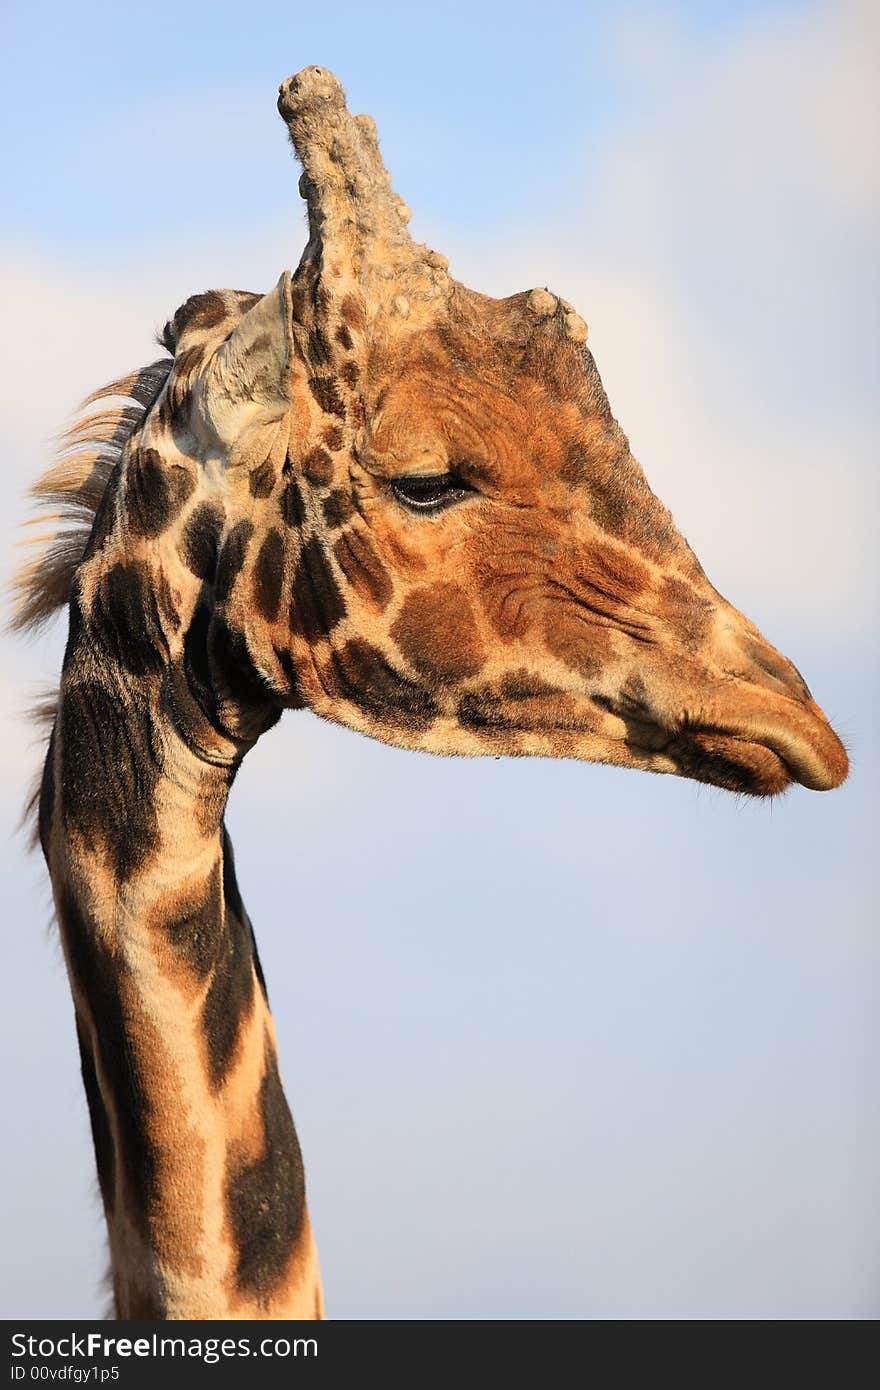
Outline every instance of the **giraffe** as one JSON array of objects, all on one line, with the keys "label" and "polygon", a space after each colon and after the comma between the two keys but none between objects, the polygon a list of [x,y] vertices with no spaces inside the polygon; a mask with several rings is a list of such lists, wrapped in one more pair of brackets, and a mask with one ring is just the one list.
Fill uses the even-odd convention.
[{"label": "giraffe", "polygon": [[392,189],[370,117],[350,115],[340,83],[328,70],[312,66],[281,84],[278,105],[301,165],[310,236],[297,269],[264,295],[219,289],[193,296],[175,313],[160,339],[167,355],[87,398],[99,408],[68,431],[60,458],[34,489],[49,512],[47,546],[18,576],[18,626],[34,628],[66,605],[69,633],[35,810],[66,959],[111,1259],[115,1312],[123,1318],[321,1318],[324,1304],[299,1146],[281,1083],[272,1014],[223,819],[231,784],[245,754],[287,709],[304,709],[394,745],[443,754],[560,756],[682,776],[751,795],[837,787],[848,774],[846,753],[795,667],[716,591],[637,464],[606,399],[578,312],[545,287],[494,300],[451,279],[446,258],[411,240],[408,208]]}]

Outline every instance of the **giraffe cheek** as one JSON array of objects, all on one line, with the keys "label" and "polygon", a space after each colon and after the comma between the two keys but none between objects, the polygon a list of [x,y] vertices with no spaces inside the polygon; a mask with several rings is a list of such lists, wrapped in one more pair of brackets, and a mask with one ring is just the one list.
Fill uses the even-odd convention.
[{"label": "giraffe cheek", "polygon": [[403,655],[425,677],[454,682],[476,674],[482,667],[486,658],[471,605],[463,590],[456,585],[447,583],[431,588],[417,588],[407,597],[390,631]]},{"label": "giraffe cheek", "polygon": [[584,623],[561,620],[557,615],[555,620],[546,620],[543,629],[544,641],[549,652],[571,670],[587,680],[597,677],[615,659],[611,638],[599,628],[585,629]]}]

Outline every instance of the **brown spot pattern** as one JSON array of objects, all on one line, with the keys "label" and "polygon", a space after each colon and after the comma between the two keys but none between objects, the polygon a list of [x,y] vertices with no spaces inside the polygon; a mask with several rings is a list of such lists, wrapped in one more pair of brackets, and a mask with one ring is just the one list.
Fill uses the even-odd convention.
[{"label": "brown spot pattern", "polygon": [[337,698],[347,700],[384,724],[420,731],[427,729],[436,717],[436,705],[429,692],[393,668],[380,651],[362,639],[352,639],[338,652],[334,652],[322,675],[325,688]]},{"label": "brown spot pattern", "polygon": [[289,613],[290,630],[310,641],[329,634],[346,613],[345,603],[327,558],[319,541],[313,537],[304,546],[294,575]]},{"label": "brown spot pattern", "polygon": [[334,548],[334,554],[346,579],[356,593],[382,610],[386,608],[393,593],[393,584],[387,571],[369,538],[363,530],[352,528],[339,537]]},{"label": "brown spot pattern", "polygon": [[326,377],[314,376],[309,378],[309,386],[316,401],[325,414],[335,415],[344,419],[345,415],[345,407],[336,384],[332,378]]},{"label": "brown spot pattern", "polygon": [[355,510],[353,501],[350,494],[343,489],[336,489],[323,501],[323,510],[325,519],[329,527],[335,528],[343,524],[350,519]]},{"label": "brown spot pattern", "polygon": [[275,481],[275,473],[270,462],[266,460],[258,468],[251,472],[249,479],[249,488],[251,495],[255,498],[264,498],[270,495],[273,489]]},{"label": "brown spot pattern", "polygon": [[663,579],[659,592],[658,607],[664,626],[691,647],[696,647],[705,639],[710,625],[713,609],[711,602],[697,593],[692,587],[675,577]]},{"label": "brown spot pattern", "polygon": [[605,663],[611,656],[611,645],[607,634],[599,626],[586,623],[573,616],[550,613],[544,625],[544,640],[549,651],[567,666],[588,680],[599,675]]},{"label": "brown spot pattern", "polygon": [[417,588],[408,595],[392,628],[392,635],[404,656],[423,675],[443,680],[455,681],[475,674],[484,665],[485,655],[470,602],[462,589],[450,582],[434,586]]},{"label": "brown spot pattern", "polygon": [[280,511],[285,524],[289,527],[297,529],[301,528],[305,520],[305,508],[303,498],[296,480],[290,480],[280,498]]},{"label": "brown spot pattern", "polygon": [[256,607],[267,621],[274,622],[279,612],[284,574],[284,542],[279,532],[272,529],[264,539],[259,551],[253,572],[253,590]]},{"label": "brown spot pattern", "polygon": [[356,331],[364,329],[366,325],[363,306],[358,298],[352,294],[348,294],[343,298],[340,308],[340,313],[346,325]]},{"label": "brown spot pattern", "polygon": [[305,477],[311,482],[321,486],[327,486],[333,478],[333,459],[326,449],[320,446],[315,446],[304,458],[302,462],[302,470]]}]

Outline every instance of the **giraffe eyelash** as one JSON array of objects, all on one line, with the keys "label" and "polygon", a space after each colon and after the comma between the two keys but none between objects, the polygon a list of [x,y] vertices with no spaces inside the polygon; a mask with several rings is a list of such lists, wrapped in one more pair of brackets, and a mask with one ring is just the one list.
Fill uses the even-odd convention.
[{"label": "giraffe eyelash", "polygon": [[391,490],[396,500],[409,510],[419,514],[435,515],[450,508],[475,491],[471,485],[463,481],[455,472],[442,474],[404,476],[391,480]]}]

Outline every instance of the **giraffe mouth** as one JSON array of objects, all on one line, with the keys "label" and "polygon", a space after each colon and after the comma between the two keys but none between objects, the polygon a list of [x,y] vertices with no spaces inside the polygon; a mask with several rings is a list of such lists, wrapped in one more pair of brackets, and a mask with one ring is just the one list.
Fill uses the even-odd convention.
[{"label": "giraffe mouth", "polygon": [[784,698],[770,703],[758,714],[751,707],[713,723],[685,723],[675,731],[643,718],[624,717],[627,728],[626,743],[631,748],[669,765],[677,774],[737,792],[761,796],[779,794],[794,783],[813,790],[830,790],[842,784],[848,773],[848,760],[844,747],[831,728],[823,712],[811,699],[796,701]]},{"label": "giraffe mouth", "polygon": [[807,694],[794,698],[743,681],[719,682],[708,688],[700,719],[675,715],[658,707],[641,680],[637,692],[623,688],[613,696],[592,692],[586,711],[582,700],[549,688],[538,693],[509,681],[503,690],[474,691],[458,705],[457,722],[485,742],[510,753],[547,752],[546,742],[535,748],[534,739],[550,740],[555,756],[566,756],[680,776],[751,796],[773,796],[796,784],[815,790],[828,790],[841,785],[848,773],[847,753],[821,710]]},{"label": "giraffe mouth", "polygon": [[674,761],[680,775],[733,791],[753,795],[772,795],[781,793],[798,780],[782,757],[771,748],[759,743],[714,732],[694,730],[671,740],[665,751]]}]

